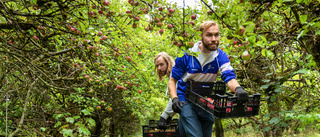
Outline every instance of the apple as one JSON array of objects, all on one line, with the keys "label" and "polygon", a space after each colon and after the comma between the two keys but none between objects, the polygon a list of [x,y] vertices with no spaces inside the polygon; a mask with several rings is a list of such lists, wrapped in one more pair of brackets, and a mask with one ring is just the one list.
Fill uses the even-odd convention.
[{"label": "apple", "polygon": [[129,61],[127,62],[131,62],[131,57],[127,56],[126,59]]},{"label": "apple", "polygon": [[163,17],[159,19],[161,20],[159,21],[164,21],[166,19]]},{"label": "apple", "polygon": [[202,98],[200,98],[199,101],[205,104],[206,104],[206,100]]},{"label": "apple", "polygon": [[210,98],[207,98],[208,101],[212,103],[214,101]]},{"label": "apple", "polygon": [[119,90],[121,90],[122,89],[120,85],[118,85],[115,87]]},{"label": "apple", "polygon": [[159,7],[158,9],[159,11],[163,11],[163,7]]},{"label": "apple", "polygon": [[194,42],[193,41],[189,41],[191,42],[188,42],[189,47],[190,46],[194,46]]},{"label": "apple", "polygon": [[214,105],[210,103],[208,103],[207,106],[212,109],[214,109]]},{"label": "apple", "polygon": [[101,103],[105,103],[104,99],[103,101],[102,99]]},{"label": "apple", "polygon": [[138,52],[138,56],[139,54],[141,57],[142,53],[143,52]]},{"label": "apple", "polygon": [[174,13],[174,9],[169,9],[169,13]]},{"label": "apple", "polygon": [[145,29],[144,27],[145,31],[149,31],[149,27],[145,27]]},{"label": "apple", "polygon": [[101,108],[101,106],[97,106],[96,108],[100,110]]},{"label": "apple", "polygon": [[38,36],[33,36],[33,39],[37,41],[40,39],[36,37]]},{"label": "apple", "polygon": [[179,43],[176,41],[174,41],[173,44],[176,45]]},{"label": "apple", "polygon": [[74,63],[73,66],[76,67],[79,65],[76,63]]},{"label": "apple", "polygon": [[100,70],[104,70],[106,68],[104,66],[100,66],[99,68]]},{"label": "apple", "polygon": [[161,34],[163,34],[164,30],[162,29],[160,29],[159,32]]},{"label": "apple", "polygon": [[137,28],[137,25],[135,24],[132,25],[133,28]]},{"label": "apple", "polygon": [[161,22],[158,22],[157,25],[159,27],[162,25]]},{"label": "apple", "polygon": [[94,55],[96,56],[94,57],[98,57],[99,55],[100,54],[96,52]]},{"label": "apple", "polygon": [[250,55],[248,51],[244,51],[241,56],[243,60],[249,60],[250,59]]},{"label": "apple", "polygon": [[233,42],[233,45],[236,45],[237,43],[237,41],[235,39]]},{"label": "apple", "polygon": [[107,111],[111,112],[112,111],[112,107],[108,107],[110,108],[107,108]]},{"label": "apple", "polygon": [[84,39],[83,42],[84,43],[88,43],[88,40]]},{"label": "apple", "polygon": [[171,29],[173,27],[172,24],[168,24],[167,27],[169,29]]},{"label": "apple", "polygon": [[103,34],[100,30],[98,33],[99,36],[102,36]]},{"label": "apple", "polygon": [[127,10],[126,13],[128,13],[128,14],[132,12],[129,10]]},{"label": "apple", "polygon": [[213,11],[209,10],[211,11],[207,11],[208,16],[209,15],[212,15],[213,13]]},{"label": "apple", "polygon": [[153,30],[153,27],[151,26],[150,25],[149,30]]},{"label": "apple", "polygon": [[99,15],[100,14],[103,14],[103,11],[102,10],[98,10]]},{"label": "apple", "polygon": [[191,19],[194,20],[196,19],[196,15],[191,15]]},{"label": "apple", "polygon": [[107,6],[111,3],[105,0],[103,1],[103,5]]},{"label": "apple", "polygon": [[231,108],[226,108],[226,113],[230,113],[231,112]]},{"label": "apple", "polygon": [[167,16],[170,17],[173,15],[169,13],[168,12]]},{"label": "apple", "polygon": [[89,79],[91,77],[88,75],[86,75],[85,78]]},{"label": "apple", "polygon": [[244,1],[245,0],[240,0],[240,3],[243,3]]},{"label": "apple", "polygon": [[194,22],[192,21],[188,22],[193,26],[194,26]]},{"label": "apple", "polygon": [[241,47],[242,45],[243,44],[239,44],[238,47]]},{"label": "apple", "polygon": [[247,111],[252,111],[252,107],[247,107]]},{"label": "apple", "polygon": [[135,17],[135,20],[138,21],[141,19],[139,17]]},{"label": "apple", "polygon": [[140,90],[138,90],[138,93],[142,93],[142,91]]}]

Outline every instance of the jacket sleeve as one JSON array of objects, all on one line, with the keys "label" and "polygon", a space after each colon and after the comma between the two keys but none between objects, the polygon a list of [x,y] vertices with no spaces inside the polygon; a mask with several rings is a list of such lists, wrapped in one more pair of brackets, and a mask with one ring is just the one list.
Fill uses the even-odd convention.
[{"label": "jacket sleeve", "polygon": [[172,77],[176,80],[180,80],[182,77],[187,71],[187,55],[185,54],[184,56],[176,58],[175,62],[175,66],[172,69],[172,74],[171,78]]},{"label": "jacket sleeve", "polygon": [[221,50],[218,51],[220,52],[218,57],[219,63],[220,68],[219,68],[221,75],[222,80],[227,83],[231,80],[236,78],[236,75],[235,75],[233,67],[230,65],[230,61],[226,54],[226,53]]}]

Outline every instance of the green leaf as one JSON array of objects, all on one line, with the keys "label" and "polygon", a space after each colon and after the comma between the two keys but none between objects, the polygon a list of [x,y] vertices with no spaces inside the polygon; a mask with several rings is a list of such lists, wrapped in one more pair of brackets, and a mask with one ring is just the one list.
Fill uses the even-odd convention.
[{"label": "green leaf", "polygon": [[280,119],[279,121],[279,118],[274,117],[270,120],[269,121],[270,124],[275,124],[279,123]]},{"label": "green leaf", "polygon": [[293,73],[295,75],[296,74],[300,74],[298,73],[303,74],[308,73],[308,70],[306,69],[301,69]]},{"label": "green leaf", "polygon": [[261,81],[266,82],[270,82],[270,79],[264,79]]},{"label": "green leaf", "polygon": [[66,121],[72,124],[74,123],[74,118],[70,117],[69,117],[65,119],[67,120]]},{"label": "green leaf", "polygon": [[307,15],[302,15],[298,18],[300,18],[301,23],[305,23],[307,20]]},{"label": "green leaf", "polygon": [[63,133],[63,136],[68,136],[66,137],[70,136],[73,136],[73,130],[71,129],[64,129],[60,131]]},{"label": "green leaf", "polygon": [[298,4],[302,2],[304,0],[296,0],[296,1]]},{"label": "green leaf", "polygon": [[253,28],[254,30],[255,24],[254,23],[250,24],[250,25],[246,27],[245,32],[245,33],[248,32],[252,32]]},{"label": "green leaf", "polygon": [[267,127],[262,130],[265,132],[266,132],[272,129],[270,128],[272,127]]},{"label": "green leaf", "polygon": [[59,120],[54,126],[54,128],[56,128],[61,125],[61,122]]},{"label": "green leaf", "polygon": [[320,35],[320,30],[317,30],[316,33],[316,35]]},{"label": "green leaf", "polygon": [[278,43],[277,41],[271,41],[273,42],[269,44],[270,46],[275,45],[279,44]]},{"label": "green leaf", "polygon": [[89,118],[86,120],[90,123],[91,127],[94,127],[96,124],[94,120],[95,119]]},{"label": "green leaf", "polygon": [[250,36],[248,39],[249,43],[254,44],[256,43],[256,37],[254,36]]},{"label": "green leaf", "polygon": [[72,118],[77,119],[81,118],[79,117],[81,116],[75,116]]},{"label": "green leaf", "polygon": [[263,85],[259,88],[262,90],[267,89],[269,86],[269,84],[265,85]]},{"label": "green leaf", "polygon": [[302,30],[300,34],[297,36],[297,40],[301,37],[305,35],[309,30],[308,29],[306,30]]},{"label": "green leaf", "polygon": [[81,134],[88,135],[90,134],[90,131],[85,127],[81,126],[79,129],[79,133]]},{"label": "green leaf", "polygon": [[85,109],[80,112],[84,113],[84,115],[90,115],[91,113],[86,109]]}]

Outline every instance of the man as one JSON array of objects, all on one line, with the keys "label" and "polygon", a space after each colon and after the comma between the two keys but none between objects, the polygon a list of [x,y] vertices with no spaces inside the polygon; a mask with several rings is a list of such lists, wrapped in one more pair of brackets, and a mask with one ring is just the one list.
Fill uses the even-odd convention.
[{"label": "man", "polygon": [[219,27],[217,23],[213,21],[207,21],[201,24],[200,28],[202,40],[195,44],[193,48],[190,48],[191,52],[200,52],[200,54],[196,57],[186,53],[185,55],[176,59],[176,63],[172,70],[172,75],[169,81],[168,86],[169,91],[172,102],[172,109],[176,112],[180,114],[180,120],[183,127],[188,137],[210,137],[212,133],[212,128],[214,120],[212,115],[198,107],[194,104],[190,102],[186,101],[185,96],[186,85],[187,85],[186,81],[189,79],[193,80],[197,82],[214,82],[216,78],[218,70],[219,70],[221,74],[221,78],[226,82],[229,89],[234,92],[240,101],[244,101],[248,99],[248,94],[238,83],[235,79],[234,69],[231,67],[230,62],[225,52],[224,52],[218,48],[219,44]]}]

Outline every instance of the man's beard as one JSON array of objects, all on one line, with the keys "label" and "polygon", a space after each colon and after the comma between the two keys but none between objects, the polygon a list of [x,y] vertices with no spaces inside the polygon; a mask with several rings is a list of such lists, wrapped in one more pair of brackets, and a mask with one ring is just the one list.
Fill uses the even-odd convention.
[{"label": "man's beard", "polygon": [[214,46],[211,44],[212,45],[206,44],[203,40],[202,38],[202,43],[203,47],[210,51],[214,51],[217,50],[218,46],[219,46],[219,42],[218,41],[215,45],[217,46]]}]

